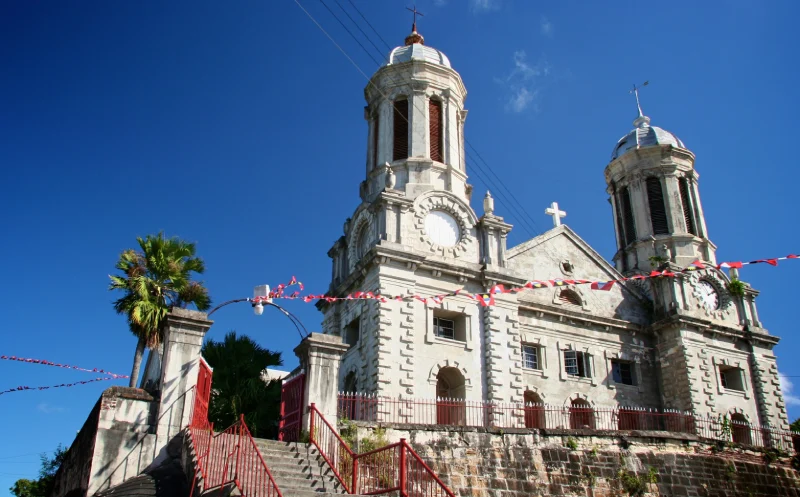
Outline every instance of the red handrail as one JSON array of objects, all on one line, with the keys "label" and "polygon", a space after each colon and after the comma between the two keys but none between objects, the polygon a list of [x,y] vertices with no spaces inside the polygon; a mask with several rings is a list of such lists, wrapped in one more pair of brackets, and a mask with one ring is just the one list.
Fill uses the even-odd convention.
[{"label": "red handrail", "polygon": [[[271,473],[259,451],[242,415],[239,421],[221,433],[213,433],[213,424],[206,428],[189,427],[189,433],[191,442],[197,455],[197,466],[203,482],[203,490],[233,484],[244,497],[283,497]],[[196,488],[193,481],[192,491]]]},{"label": "red handrail", "polygon": [[[356,454],[339,435],[316,407],[313,402],[309,408],[310,417],[310,439],[346,490],[351,494],[374,495],[399,491],[401,497],[420,497],[441,496],[454,497],[454,494],[403,438],[399,442],[361,454]],[[341,466],[341,458],[328,453],[324,447],[335,448],[337,456],[344,454],[353,462]],[[351,471],[351,478],[345,478],[339,473],[341,468],[344,472]]]},{"label": "red handrail", "polygon": [[[357,486],[356,480],[358,469],[355,459],[355,454],[348,445],[317,409],[314,403],[311,403],[309,412],[310,418],[310,441],[317,449],[344,488],[350,493],[354,493]],[[328,453],[331,449],[335,450],[336,456]],[[328,446],[328,451],[323,447]],[[348,476],[350,481],[346,481]]]}]

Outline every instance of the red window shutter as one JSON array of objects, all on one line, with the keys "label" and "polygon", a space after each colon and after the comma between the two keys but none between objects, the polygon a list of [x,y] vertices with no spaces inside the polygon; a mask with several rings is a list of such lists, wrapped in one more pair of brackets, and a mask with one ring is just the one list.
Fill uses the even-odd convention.
[{"label": "red window shutter", "polygon": [[620,192],[619,198],[623,216],[625,245],[628,245],[634,242],[637,238],[630,196],[628,188],[624,187]]},{"label": "red window shutter", "polygon": [[430,158],[434,161],[443,162],[443,148],[441,127],[442,125],[442,106],[440,101],[434,100],[429,100],[429,125],[430,147]]},{"label": "red window shutter", "polygon": [[393,118],[394,132],[393,160],[400,160],[408,158],[408,100],[399,100],[394,102],[394,114]]}]

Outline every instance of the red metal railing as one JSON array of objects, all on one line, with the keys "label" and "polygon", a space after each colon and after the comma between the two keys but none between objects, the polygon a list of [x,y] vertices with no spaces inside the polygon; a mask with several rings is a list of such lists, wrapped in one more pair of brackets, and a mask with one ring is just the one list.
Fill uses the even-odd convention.
[{"label": "red metal railing", "polygon": [[800,444],[800,434],[736,421],[724,416],[696,415],[690,412],[633,407],[598,408],[586,403],[576,403],[570,406],[556,406],[541,404],[492,403],[459,399],[398,399],[340,392],[338,406],[341,417],[357,421],[433,425],[450,425],[472,427],[561,429],[585,429],[615,431],[661,431],[692,434],[709,439],[727,441],[748,445],[778,448],[789,451],[794,450],[794,443]]},{"label": "red metal railing", "polygon": [[213,433],[213,425],[195,427],[190,425],[189,434],[196,453],[198,470],[202,478],[203,490],[233,485],[240,490],[241,495],[249,497],[282,497],[282,496],[247,427],[242,415],[239,421],[221,433]]},{"label": "red metal railing", "polygon": [[279,428],[278,439],[282,441],[295,442],[299,440],[303,411],[305,405],[305,374],[300,374],[286,381],[282,384]]},{"label": "red metal railing", "polygon": [[453,493],[421,458],[405,440],[365,453],[355,454],[312,403],[310,407],[310,440],[317,448],[347,491],[352,494],[371,495],[399,492],[401,497],[454,497]]}]

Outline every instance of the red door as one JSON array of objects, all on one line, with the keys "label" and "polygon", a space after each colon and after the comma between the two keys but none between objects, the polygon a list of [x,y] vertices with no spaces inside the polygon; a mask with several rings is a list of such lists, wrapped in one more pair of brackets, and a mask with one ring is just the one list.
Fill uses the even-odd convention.
[{"label": "red door", "polygon": [[304,404],[304,397],[305,375],[301,374],[283,383],[281,393],[281,401],[279,430],[278,439],[282,441],[295,442],[299,441]]},{"label": "red door", "polygon": [[198,379],[196,387],[196,395],[194,409],[191,423],[191,427],[205,428],[209,425],[208,420],[208,409],[210,398],[212,378],[212,371],[209,365],[201,357],[199,361],[199,368]]}]

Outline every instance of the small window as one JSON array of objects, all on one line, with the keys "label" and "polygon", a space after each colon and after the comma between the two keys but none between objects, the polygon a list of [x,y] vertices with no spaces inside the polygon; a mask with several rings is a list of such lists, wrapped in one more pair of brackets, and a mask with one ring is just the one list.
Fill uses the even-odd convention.
[{"label": "small window", "polygon": [[573,290],[567,289],[563,289],[559,294],[559,299],[562,304],[579,307],[583,306],[580,296]]},{"label": "small window", "polygon": [[636,385],[633,363],[626,361],[611,360],[612,370],[612,375],[614,382],[627,385]]},{"label": "small window", "polygon": [[443,135],[441,131],[442,121],[442,102],[435,100],[429,100],[429,126],[430,148],[430,156],[432,161],[443,162]]},{"label": "small window", "polygon": [[743,372],[741,368],[720,365],[719,370],[720,378],[723,388],[738,391],[744,391]]},{"label": "small window", "polygon": [[467,324],[467,316],[459,313],[440,309],[435,309],[433,315],[433,332],[436,337],[463,342],[466,342],[467,336],[466,330]]},{"label": "small window", "polygon": [[434,332],[436,336],[443,338],[451,339],[455,339],[455,321],[438,317],[434,317]]},{"label": "small window", "polygon": [[591,377],[591,356],[587,353],[571,350],[564,351],[565,372],[570,376],[583,377]]},{"label": "small window", "polygon": [[531,345],[523,345],[522,349],[523,361],[523,368],[529,369],[540,370],[542,369],[541,354],[541,350],[539,346]]},{"label": "small window", "polygon": [[348,324],[345,328],[345,343],[351,347],[351,348],[357,344],[359,340],[360,334],[359,324],[359,320],[360,319],[356,318]]}]

